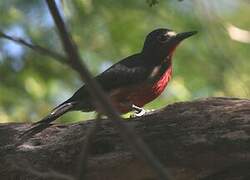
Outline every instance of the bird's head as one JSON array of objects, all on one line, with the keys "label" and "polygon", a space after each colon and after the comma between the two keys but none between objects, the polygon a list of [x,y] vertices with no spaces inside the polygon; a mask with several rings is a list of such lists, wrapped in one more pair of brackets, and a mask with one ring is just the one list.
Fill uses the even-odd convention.
[{"label": "bird's head", "polygon": [[167,58],[168,56],[168,59],[171,59],[173,53],[178,44],[185,39],[197,33],[197,31],[193,31],[180,33],[177,33],[172,30],[168,29],[161,28],[153,31],[148,34],[145,40],[144,45],[142,52],[144,54],[147,56],[151,57],[156,58],[159,60],[162,60]]}]

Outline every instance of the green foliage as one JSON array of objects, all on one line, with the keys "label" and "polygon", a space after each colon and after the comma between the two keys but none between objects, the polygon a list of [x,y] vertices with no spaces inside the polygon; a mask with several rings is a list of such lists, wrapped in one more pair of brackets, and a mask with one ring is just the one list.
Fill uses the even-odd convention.
[{"label": "green foliage", "polygon": [[[72,35],[79,47],[82,56],[93,74],[97,74],[103,71],[109,65],[116,62],[122,58],[137,52],[141,50],[145,36],[152,30],[159,27],[166,27],[179,31],[199,30],[197,35],[183,42],[177,50],[174,56],[174,76],[169,86],[162,96],[147,106],[147,108],[159,108],[167,104],[177,101],[191,100],[198,97],[221,96],[250,97],[250,79],[249,72],[250,66],[249,59],[250,55],[249,44],[235,41],[228,36],[227,23],[232,24],[243,29],[249,29],[249,14],[250,8],[247,2],[243,0],[236,1],[232,0],[225,0],[221,1],[213,0],[209,1],[205,0],[163,1],[105,0],[75,0],[73,1],[61,1],[60,6]],[[0,38],[0,122],[19,121],[37,121],[56,105],[70,96],[82,83],[76,73],[68,67],[50,58],[40,55],[33,51]],[[54,25],[44,1],[30,1],[13,0],[9,1],[0,1],[0,29],[8,34],[22,37],[30,41],[41,45],[62,54],[63,52],[60,42],[55,30]],[[71,113],[60,120],[66,122],[91,118],[93,113]]]}]

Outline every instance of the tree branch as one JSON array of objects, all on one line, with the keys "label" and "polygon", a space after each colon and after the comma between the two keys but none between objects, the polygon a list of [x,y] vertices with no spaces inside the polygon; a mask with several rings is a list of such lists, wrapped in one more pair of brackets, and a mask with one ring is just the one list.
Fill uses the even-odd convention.
[{"label": "tree branch", "polygon": [[[231,98],[209,98],[209,99],[178,103],[170,105],[150,115],[139,118],[135,118],[125,121],[126,125],[134,127],[135,131],[140,135],[154,153],[169,170],[176,180],[245,180],[250,179],[250,111],[250,100]],[[32,166],[34,170],[41,172],[48,172],[52,169],[58,173],[67,174],[67,177],[75,176],[75,165],[79,158],[82,149],[80,145],[86,141],[87,130],[95,124],[95,120],[66,125],[54,125],[32,138],[27,142],[17,147],[12,145],[19,141],[18,137],[30,124],[10,124],[0,125],[0,178],[6,180],[18,180],[22,179],[29,180],[44,180],[44,178],[14,168],[11,164],[27,162],[30,165],[24,168]],[[101,121],[89,152],[87,171],[86,177],[91,180],[153,180],[158,179],[154,171],[150,168],[139,158],[132,153],[127,144],[122,139],[119,131],[112,126],[112,120],[106,119]]]}]

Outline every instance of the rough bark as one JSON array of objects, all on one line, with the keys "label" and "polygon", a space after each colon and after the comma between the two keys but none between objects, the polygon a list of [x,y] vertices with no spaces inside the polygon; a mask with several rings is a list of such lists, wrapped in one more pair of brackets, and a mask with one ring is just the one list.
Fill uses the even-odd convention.
[{"label": "rough bark", "polygon": [[[191,180],[195,179],[208,180],[245,180],[250,179],[250,100],[245,99],[227,98],[209,98],[207,99],[173,104],[146,116],[126,120],[126,123],[134,128],[138,135],[140,135],[163,164],[168,168],[175,180]],[[75,173],[77,162],[81,149],[81,145],[85,139],[87,128],[92,125],[94,121],[86,121],[84,122],[67,125],[54,125],[26,142],[18,146],[13,145],[18,142],[17,136],[30,126],[27,124],[1,124],[0,129],[0,179],[9,180],[61,179],[49,176],[55,172],[71,175]],[[131,152],[128,144],[124,143],[119,134],[115,129],[110,120],[103,120],[98,129],[92,144],[88,160],[87,173],[88,180],[151,180],[155,179],[154,173],[144,162],[137,158]]]}]

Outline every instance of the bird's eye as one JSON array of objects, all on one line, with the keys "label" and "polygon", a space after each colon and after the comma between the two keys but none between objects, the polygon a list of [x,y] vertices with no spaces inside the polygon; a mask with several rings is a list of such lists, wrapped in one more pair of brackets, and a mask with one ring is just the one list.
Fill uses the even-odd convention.
[{"label": "bird's eye", "polygon": [[157,40],[162,43],[166,42],[168,39],[169,38],[165,35],[161,35],[157,37]]}]

